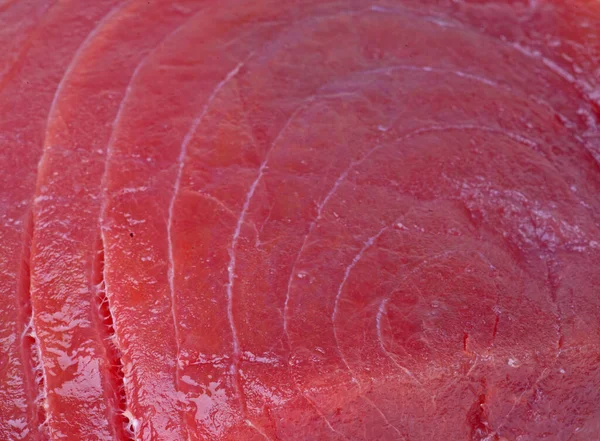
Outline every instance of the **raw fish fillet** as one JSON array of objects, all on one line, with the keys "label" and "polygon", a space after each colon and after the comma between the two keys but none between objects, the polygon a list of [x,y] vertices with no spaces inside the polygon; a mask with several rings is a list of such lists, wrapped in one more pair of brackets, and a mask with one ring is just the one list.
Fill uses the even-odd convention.
[{"label": "raw fish fillet", "polygon": [[580,0],[496,1],[336,0],[18,1],[0,3],[0,293],[0,440],[281,441],[595,441],[600,437],[600,2]]}]

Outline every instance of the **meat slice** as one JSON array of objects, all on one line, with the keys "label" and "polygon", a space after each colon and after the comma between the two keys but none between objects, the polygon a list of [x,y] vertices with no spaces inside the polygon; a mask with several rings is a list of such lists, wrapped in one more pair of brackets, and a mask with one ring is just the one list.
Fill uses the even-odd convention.
[{"label": "meat slice", "polygon": [[[0,432],[5,437],[21,439],[29,434],[34,440],[39,436],[33,428],[42,422],[34,411],[37,389],[34,383],[29,349],[30,339],[23,336],[28,318],[23,309],[28,309],[28,265],[30,224],[27,211],[33,181],[24,179],[34,166],[39,150],[32,147],[29,165],[26,154],[21,153],[24,162],[16,161],[14,149],[7,142],[2,149],[2,167],[3,185],[0,190],[2,224],[0,231],[3,246],[1,260],[2,293],[4,300],[0,313],[0,339],[2,346],[2,360],[0,364]],[[0,61],[0,90],[6,87],[9,95],[24,85],[14,85],[11,75],[21,72],[23,61],[31,46],[35,34],[43,29],[41,23],[51,2],[21,2],[17,4],[8,2],[2,6],[0,17],[0,45],[3,49],[3,55]],[[19,167],[14,167],[15,162],[20,163]]]},{"label": "meat slice", "polygon": [[108,154],[106,203],[103,215],[107,296],[114,314],[119,344],[123,353],[127,396],[137,436],[143,440],[160,438],[176,440],[197,439],[203,432],[192,417],[188,422],[187,400],[180,390],[184,380],[177,370],[179,337],[174,321],[178,321],[173,306],[171,255],[173,251],[169,233],[174,192],[180,179],[180,164],[195,127],[200,124],[209,102],[213,100],[215,87],[240,69],[240,60],[246,58],[254,46],[264,43],[281,24],[275,20],[279,15],[286,16],[272,3],[268,9],[265,2],[256,2],[245,9],[226,9],[213,5],[204,8],[164,42],[141,69],[124,105]]},{"label": "meat slice", "polygon": [[57,90],[49,118],[43,156],[39,168],[37,195],[35,204],[32,264],[32,292],[35,328],[42,343],[41,348],[42,363],[45,369],[48,422],[53,440],[64,439],[100,440],[129,438],[127,432],[133,429],[125,417],[130,415],[123,389],[123,375],[118,345],[114,340],[114,327],[111,310],[106,300],[103,270],[104,251],[100,228],[103,187],[107,150],[111,144],[113,131],[120,123],[120,112],[125,106],[138,74],[155,48],[197,9],[199,2],[180,3],[178,9],[167,3],[149,5],[138,2],[118,5],[97,23],[77,52]]},{"label": "meat slice", "polygon": [[[573,388],[548,390],[549,384],[573,361],[570,348],[589,347],[579,363],[598,356],[597,340],[563,326],[560,292],[566,253],[597,258],[597,165],[583,142],[556,115],[576,115],[581,98],[572,94],[572,85],[537,58],[467,26],[447,26],[440,19],[394,5],[322,4],[268,33],[268,45],[247,35],[245,8],[208,10],[200,15],[211,24],[180,33],[155,69],[140,76],[137,102],[132,101],[109,164],[108,242],[109,294],[118,324],[121,320],[131,368],[138,364],[132,404],[163,376],[162,359],[176,358],[175,379],[161,382],[163,393],[179,397],[185,425],[178,436],[194,439],[489,439],[539,436],[552,418],[557,440],[573,433],[593,433],[597,395],[576,393]],[[151,439],[152,416],[142,406],[134,412],[142,439]],[[583,420],[566,411],[551,417],[547,409],[562,401],[584,410]],[[592,296],[577,314],[597,314],[597,303]],[[196,57],[217,62],[195,66]],[[194,87],[198,94],[191,99],[185,91]],[[276,6],[263,7],[277,17]]]},{"label": "meat slice", "polygon": [[8,42],[3,47],[2,75],[0,79],[0,110],[3,116],[0,122],[1,141],[0,158],[0,199],[2,204],[0,238],[2,244],[0,276],[3,302],[0,323],[2,334],[0,432],[2,439],[47,439],[44,404],[43,373],[38,354],[37,336],[31,324],[31,306],[29,288],[29,253],[31,238],[30,201],[34,194],[37,165],[42,152],[44,129],[55,90],[77,48],[99,18],[107,12],[106,2],[97,2],[77,9],[72,3],[26,2],[6,2],[3,6],[1,39]]}]

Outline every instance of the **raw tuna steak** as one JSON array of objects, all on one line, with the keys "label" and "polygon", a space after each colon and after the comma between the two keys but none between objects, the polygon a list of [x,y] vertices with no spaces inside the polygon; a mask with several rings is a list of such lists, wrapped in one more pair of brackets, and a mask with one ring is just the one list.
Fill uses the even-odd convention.
[{"label": "raw tuna steak", "polygon": [[598,441],[600,434],[600,2],[579,0],[511,1],[355,0],[239,1],[8,1],[0,5],[0,261],[0,440],[281,441]]}]

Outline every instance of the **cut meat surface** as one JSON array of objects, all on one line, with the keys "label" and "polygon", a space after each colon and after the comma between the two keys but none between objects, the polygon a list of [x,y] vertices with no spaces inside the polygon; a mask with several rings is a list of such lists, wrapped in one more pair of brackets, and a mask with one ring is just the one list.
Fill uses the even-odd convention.
[{"label": "cut meat surface", "polygon": [[8,116],[1,124],[1,287],[0,439],[13,440],[415,441],[440,439],[474,441],[591,441],[600,435],[600,130],[600,5],[584,1],[507,2],[385,0],[371,4],[359,1],[117,1],[81,2],[13,2],[0,7],[0,39],[10,48],[0,56],[0,105]]},{"label": "cut meat surface", "polygon": [[[124,439],[127,403],[122,384],[123,369],[119,355],[120,347],[114,336],[113,310],[107,304],[103,272],[104,254],[100,224],[102,205],[101,198],[107,152],[111,149],[113,129],[121,123],[120,111],[130,92],[133,80],[157,45],[187,19],[197,6],[191,3],[189,10],[175,9],[169,4],[146,5],[130,3],[116,6],[94,29],[72,62],[63,79],[64,89],[59,89],[50,112],[43,155],[39,168],[37,197],[34,204],[34,257],[32,261],[32,293],[34,309],[40,320],[34,320],[37,333],[44,342],[42,360],[46,370],[48,423],[53,439]],[[120,41],[118,49],[112,47],[114,40]],[[140,10],[144,10],[144,20],[139,19]],[[80,226],[76,229],[70,228],[74,221]],[[82,107],[95,112],[82,112]],[[107,77],[107,70],[115,73]]]},{"label": "cut meat surface", "polygon": [[29,259],[32,233],[31,200],[34,195],[37,165],[42,153],[44,130],[53,97],[67,66],[84,38],[106,12],[101,1],[79,9],[73,7],[72,2],[55,3],[43,2],[26,2],[5,2],[1,9],[2,36],[3,48],[0,81],[0,106],[3,117],[0,122],[1,143],[0,156],[0,198],[1,204],[0,241],[2,245],[0,256],[2,301],[0,324],[2,346],[0,368],[0,438],[10,440],[48,440],[45,403],[45,376],[40,354],[40,342],[32,323],[31,308]]}]

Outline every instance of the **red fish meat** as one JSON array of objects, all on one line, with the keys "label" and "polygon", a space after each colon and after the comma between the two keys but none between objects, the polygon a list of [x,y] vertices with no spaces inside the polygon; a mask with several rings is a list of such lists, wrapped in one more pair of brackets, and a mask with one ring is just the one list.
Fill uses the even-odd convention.
[{"label": "red fish meat", "polygon": [[600,5],[584,1],[493,2],[363,1],[108,1],[8,3],[0,8],[0,38],[10,49],[0,57],[0,104],[2,108],[2,274],[3,281],[0,439],[63,440],[468,440],[472,441],[591,440],[600,435],[600,130]]}]

